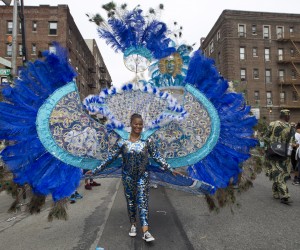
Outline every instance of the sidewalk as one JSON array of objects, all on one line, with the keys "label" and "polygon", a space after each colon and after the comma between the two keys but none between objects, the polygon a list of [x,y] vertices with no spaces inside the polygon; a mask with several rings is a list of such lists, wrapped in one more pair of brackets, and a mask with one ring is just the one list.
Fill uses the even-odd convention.
[{"label": "sidewalk", "polygon": [[55,249],[59,250],[80,249],[95,249],[101,236],[108,216],[115,198],[115,195],[119,187],[120,179],[112,178],[96,179],[102,185],[98,187],[93,187],[93,190],[85,190],[83,181],[77,191],[84,196],[82,199],[78,199],[75,204],[68,204],[68,220],[55,220],[48,222],[47,217],[52,204],[52,200],[50,196],[46,198],[46,203],[39,214],[31,215],[25,212],[19,212],[14,215],[6,212],[14,200],[4,192],[0,193],[0,235],[1,249],[19,250],[17,249],[46,250]]}]

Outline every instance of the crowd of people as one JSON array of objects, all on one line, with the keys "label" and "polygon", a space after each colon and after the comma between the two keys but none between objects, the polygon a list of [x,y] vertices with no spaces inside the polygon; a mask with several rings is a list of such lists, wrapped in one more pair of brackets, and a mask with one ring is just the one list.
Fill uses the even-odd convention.
[{"label": "crowd of people", "polygon": [[279,119],[270,123],[264,136],[264,140],[266,157],[266,174],[273,183],[272,188],[273,198],[280,200],[281,203],[289,205],[292,201],[290,195],[287,184],[287,180],[291,178],[291,174],[293,174],[293,185],[300,185],[300,146],[299,148],[300,140],[300,122],[296,123],[289,123],[290,117],[290,110],[286,109],[281,110]]}]

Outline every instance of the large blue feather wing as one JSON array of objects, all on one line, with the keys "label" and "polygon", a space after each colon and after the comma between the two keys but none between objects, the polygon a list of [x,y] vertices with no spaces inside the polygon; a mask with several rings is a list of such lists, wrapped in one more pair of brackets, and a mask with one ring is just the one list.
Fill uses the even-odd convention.
[{"label": "large blue feather wing", "polygon": [[106,154],[109,141],[113,142],[119,137],[114,133],[108,133],[104,126],[92,120],[82,109],[76,87],[72,81],[76,74],[69,64],[65,51],[57,46],[57,55],[46,52],[44,54],[44,60],[38,60],[28,63],[27,67],[22,70],[21,74],[13,86],[6,86],[3,90],[4,102],[0,102],[0,138],[11,142],[1,153],[1,158],[13,173],[15,178],[15,182],[21,185],[27,183],[32,187],[33,192],[39,195],[45,195],[52,194],[54,200],[56,201],[71,195],[79,184],[82,174],[81,168],[92,168],[99,164]]},{"label": "large blue feather wing", "polygon": [[190,177],[209,183],[217,188],[224,188],[228,186],[231,180],[236,180],[241,171],[240,164],[250,157],[250,149],[257,145],[257,141],[253,138],[253,127],[257,121],[254,116],[249,115],[250,107],[245,105],[244,99],[242,95],[228,91],[228,83],[218,73],[212,60],[204,57],[198,50],[191,59],[185,81],[186,84],[181,97],[183,107],[187,110],[188,114],[187,118],[183,121],[175,121],[158,130],[152,135],[154,140],[160,143],[162,153],[172,167],[179,167],[188,166],[187,171]]}]

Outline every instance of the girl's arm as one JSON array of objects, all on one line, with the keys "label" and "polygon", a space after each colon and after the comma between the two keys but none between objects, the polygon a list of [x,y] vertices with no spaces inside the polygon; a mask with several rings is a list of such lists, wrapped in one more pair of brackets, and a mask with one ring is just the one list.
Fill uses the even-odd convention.
[{"label": "girl's arm", "polygon": [[120,155],[123,144],[121,140],[118,140],[114,145],[109,153],[109,155],[107,159],[102,162],[100,166],[97,167],[91,171],[93,175],[98,173],[98,172],[102,171],[110,164]]}]

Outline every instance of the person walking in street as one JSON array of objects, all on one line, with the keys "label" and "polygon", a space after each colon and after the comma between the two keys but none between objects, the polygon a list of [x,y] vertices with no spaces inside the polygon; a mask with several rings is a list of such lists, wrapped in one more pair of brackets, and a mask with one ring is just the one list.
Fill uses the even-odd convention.
[{"label": "person walking in street", "polygon": [[143,236],[142,238],[147,242],[153,241],[155,240],[149,231],[148,213],[149,183],[149,172],[147,169],[149,162],[149,156],[153,158],[161,167],[162,170],[172,172],[173,175],[178,174],[171,169],[169,164],[162,158],[152,139],[142,140],[141,135],[143,128],[143,120],[141,115],[137,114],[133,114],[130,119],[131,132],[128,140],[120,139],[113,148],[111,156],[99,166],[93,170],[86,173],[86,175],[94,174],[94,175],[103,170],[115,159],[121,154],[123,159],[122,178],[127,205],[128,213],[131,225],[129,236],[133,237],[137,235],[136,224],[136,218],[137,210],[138,208],[140,222],[142,226]]},{"label": "person walking in street", "polygon": [[[288,164],[290,160],[289,157],[271,156],[266,150],[266,174],[273,183],[272,189],[273,193],[273,197],[276,199],[280,199],[281,203],[287,204],[291,204],[290,196],[286,182],[289,178]],[[269,124],[267,132],[265,136],[265,142],[268,148],[270,148],[271,144],[276,142],[279,143],[285,143],[290,145],[292,138],[291,127],[289,123],[290,115],[290,111],[286,109],[280,111],[280,119]]]}]

